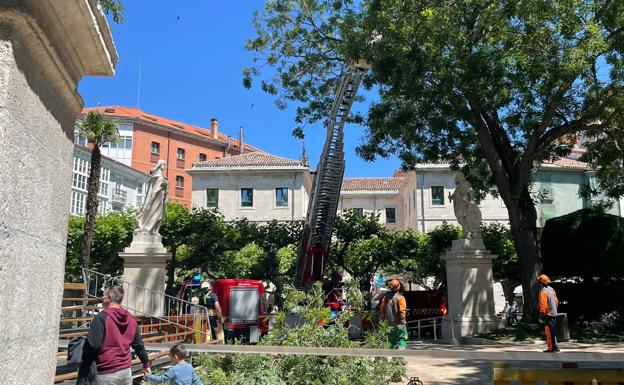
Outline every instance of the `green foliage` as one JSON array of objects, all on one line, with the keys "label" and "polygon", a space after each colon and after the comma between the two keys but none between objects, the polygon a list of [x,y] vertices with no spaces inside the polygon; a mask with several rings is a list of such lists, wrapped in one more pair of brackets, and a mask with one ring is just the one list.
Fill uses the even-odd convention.
[{"label": "green foliage", "polygon": [[513,291],[516,286],[520,285],[520,270],[518,258],[510,229],[504,225],[497,223],[493,223],[481,226],[481,232],[485,246],[489,250],[498,256],[492,262],[494,280],[501,282],[508,302],[512,304],[513,296]]},{"label": "green foliage", "polygon": [[[196,360],[199,375],[203,382],[232,385],[262,384],[271,385],[287,384],[292,385],[345,385],[349,384],[370,385],[381,385],[389,383],[393,379],[405,377],[405,368],[398,361],[381,358],[355,357],[334,357],[291,355],[272,356],[256,354],[250,355],[241,354],[240,355],[199,355]],[[349,348],[356,349],[362,346],[370,348],[388,348],[384,328],[371,333],[362,344],[349,339],[347,327],[344,322],[349,318],[348,314],[338,322],[330,322],[329,309],[323,306],[323,294],[319,284],[306,293],[289,288],[285,300],[285,307],[289,309],[296,306],[298,315],[306,321],[301,327],[292,328],[287,325],[285,312],[278,313],[275,326],[259,344],[275,346],[324,347]]]},{"label": "green foliage", "polygon": [[[368,278],[380,267],[389,262],[392,256],[389,249],[384,250],[384,246],[392,235],[379,221],[379,214],[371,213],[360,214],[350,210],[346,210],[343,215],[336,218],[334,230],[335,239],[330,248],[329,271],[343,270],[355,277],[362,278],[363,282],[368,282]],[[367,245],[375,249],[366,250]]]},{"label": "green foliage", "polygon": [[125,20],[123,14],[125,10],[121,1],[122,0],[98,0],[99,3],[103,10],[106,15],[110,15],[115,23],[123,23]]},{"label": "green foliage", "polygon": [[603,314],[598,320],[582,322],[574,333],[575,337],[585,340],[586,339],[615,340],[624,341],[624,321],[618,311],[611,311],[613,312]]},{"label": "green foliage", "polygon": [[222,260],[223,264],[218,272],[222,275],[229,278],[262,278],[262,273],[260,269],[260,263],[266,256],[266,252],[256,244],[252,243],[245,246],[241,249],[237,251],[226,251],[223,255]]},{"label": "green foliage", "polygon": [[[300,134],[302,125],[326,119],[339,76],[349,62],[364,58],[372,68],[362,83],[378,91],[364,116],[351,116],[353,123],[367,123],[365,138],[357,153],[366,160],[397,154],[408,168],[419,162],[447,162],[457,168],[461,167],[476,191],[498,193],[507,207],[521,270],[525,295],[525,317],[534,313],[539,263],[535,224],[537,216],[529,191],[533,168],[542,161],[569,154],[576,134],[599,138],[624,125],[624,2],[605,0],[536,0],[514,1],[462,0],[455,1],[343,0],[280,0],[266,2],[264,10],[255,16],[256,37],[248,41],[247,47],[254,55],[254,65],[243,72],[245,85],[251,86],[251,79],[260,79],[262,90],[276,97],[278,105],[297,104],[296,133]],[[605,149],[619,161],[604,169],[606,174],[620,166],[622,158],[614,143]]]},{"label": "green foliage", "polygon": [[119,135],[118,126],[115,120],[105,118],[99,112],[92,110],[83,118],[78,121],[76,125],[76,128],[79,134],[87,138],[88,142],[97,146],[98,147],[107,142],[114,143],[119,140]]},{"label": "green foliage", "polygon": [[607,278],[616,277],[620,278],[624,277],[624,219],[614,215],[606,214],[599,210],[584,209],[557,218],[549,219],[544,226],[541,243],[542,257],[545,271],[554,276],[579,277],[603,277]]},{"label": "green foliage", "polygon": [[[112,212],[106,215],[98,216],[95,223],[91,255],[91,268],[106,274],[119,275],[123,269],[123,262],[117,254],[130,244],[135,223],[134,212],[128,212],[120,213]],[[78,281],[82,279],[81,271],[80,256],[84,231],[84,218],[71,216],[69,220],[69,229],[67,242],[65,279],[69,281]]]}]

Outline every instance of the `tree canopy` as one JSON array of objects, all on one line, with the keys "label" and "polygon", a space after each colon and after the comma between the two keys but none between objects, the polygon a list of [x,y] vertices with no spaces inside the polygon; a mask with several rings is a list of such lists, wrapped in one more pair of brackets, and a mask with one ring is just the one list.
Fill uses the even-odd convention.
[{"label": "tree canopy", "polygon": [[292,102],[297,106],[297,135],[303,126],[326,118],[337,80],[346,64],[363,57],[372,67],[363,84],[377,91],[365,116],[352,116],[353,121],[366,123],[365,141],[356,151],[367,160],[395,153],[409,167],[417,162],[445,161],[463,170],[477,191],[499,194],[507,207],[525,295],[525,315],[536,314],[536,277],[540,269],[535,210],[529,188],[535,165],[543,161],[568,154],[579,132],[599,139],[610,129],[622,127],[624,107],[624,60],[624,2],[608,0],[427,0],[406,2],[398,0],[274,0],[266,2],[264,11],[255,16],[257,36],[248,41],[247,48],[255,54],[255,64],[244,71],[244,84],[249,87],[254,79],[260,79],[262,89],[275,96],[281,108]]}]

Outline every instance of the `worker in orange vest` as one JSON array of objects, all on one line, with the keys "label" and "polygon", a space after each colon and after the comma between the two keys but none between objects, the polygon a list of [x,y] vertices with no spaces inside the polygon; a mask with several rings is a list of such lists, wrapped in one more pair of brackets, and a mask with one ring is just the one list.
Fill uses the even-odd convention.
[{"label": "worker in orange vest", "polygon": [[544,352],[559,352],[556,339],[555,326],[557,311],[558,301],[555,290],[549,286],[550,282],[549,277],[543,274],[538,277],[538,280],[542,286],[542,289],[539,294],[540,321],[544,323],[548,347]]},{"label": "worker in orange vest", "polygon": [[393,279],[388,282],[388,284],[392,290],[385,294],[381,301],[380,308],[380,320],[388,323],[391,328],[388,335],[388,339],[392,349],[405,349],[407,345],[407,340],[408,336],[406,326],[406,302],[405,298],[400,292],[401,285],[399,280]]}]

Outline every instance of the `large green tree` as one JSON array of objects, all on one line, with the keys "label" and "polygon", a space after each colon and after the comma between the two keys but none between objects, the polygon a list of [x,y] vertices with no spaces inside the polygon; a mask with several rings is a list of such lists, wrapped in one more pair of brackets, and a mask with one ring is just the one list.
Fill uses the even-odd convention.
[{"label": "large green tree", "polygon": [[[488,190],[500,195],[508,210],[512,235],[519,259],[521,279],[525,296],[524,314],[529,317],[536,314],[537,278],[540,267],[536,230],[536,212],[529,189],[535,164],[570,152],[571,137],[581,132],[599,136],[607,127],[621,126],[623,106],[621,94],[624,84],[624,2],[611,0],[362,0],[269,0],[255,19],[257,36],[248,42],[247,48],[255,53],[255,64],[244,71],[244,84],[249,87],[253,78],[260,78],[264,90],[275,95],[283,108],[290,100],[297,103],[297,121],[300,125],[326,118],[337,81],[346,64],[362,57],[373,66],[363,83],[379,91],[365,116],[352,118],[367,124],[365,143],[357,150],[366,159],[398,153],[406,166],[423,161],[444,161],[462,167],[475,187],[484,192]],[[276,70],[267,76],[259,71],[268,66]]]},{"label": "large green tree", "polygon": [[191,215],[188,209],[184,206],[178,203],[171,202],[166,205],[160,232],[163,238],[163,245],[168,248],[171,254],[171,260],[167,263],[166,280],[166,293],[171,294],[175,283],[175,272],[180,263],[178,256],[178,252],[179,248],[187,243],[192,233]]},{"label": "large green tree", "polygon": [[79,120],[76,125],[76,129],[79,135],[86,137],[89,146],[91,150],[91,158],[88,182],[86,206],[86,219],[84,227],[84,234],[82,254],[82,263],[83,267],[88,268],[90,262],[91,248],[96,217],[99,203],[98,194],[100,187],[101,163],[101,157],[100,146],[107,142],[113,143],[119,140],[119,135],[117,123],[113,120],[105,118],[95,110],[91,110],[84,118]]}]

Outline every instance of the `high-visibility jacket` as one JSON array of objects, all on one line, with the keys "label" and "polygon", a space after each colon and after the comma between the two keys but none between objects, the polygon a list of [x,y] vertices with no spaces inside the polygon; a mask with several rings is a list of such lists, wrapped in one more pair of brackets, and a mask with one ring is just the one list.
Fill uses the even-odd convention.
[{"label": "high-visibility jacket", "polygon": [[406,323],[406,301],[404,296],[397,292],[389,292],[382,298],[380,312],[380,319],[383,321],[387,321],[390,325],[395,326]]},{"label": "high-visibility jacket", "polygon": [[540,314],[555,317],[557,316],[557,311],[558,301],[555,290],[551,286],[546,286],[540,291],[539,296],[539,300]]}]

